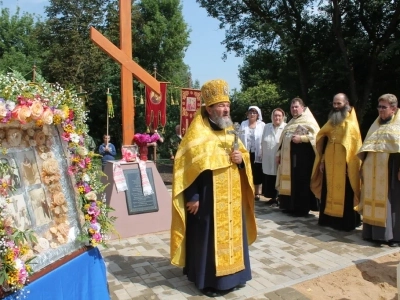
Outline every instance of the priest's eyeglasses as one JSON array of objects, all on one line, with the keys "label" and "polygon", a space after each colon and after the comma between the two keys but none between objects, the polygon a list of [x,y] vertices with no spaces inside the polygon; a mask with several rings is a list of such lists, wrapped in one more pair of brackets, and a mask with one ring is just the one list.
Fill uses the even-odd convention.
[{"label": "priest's eyeglasses", "polygon": [[378,111],[380,109],[384,110],[388,108],[387,106],[379,105],[377,107]]}]

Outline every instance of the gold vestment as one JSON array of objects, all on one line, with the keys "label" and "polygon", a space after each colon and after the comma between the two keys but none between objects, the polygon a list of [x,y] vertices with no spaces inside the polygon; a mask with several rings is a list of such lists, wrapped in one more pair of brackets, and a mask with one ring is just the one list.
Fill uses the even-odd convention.
[{"label": "gold vestment", "polygon": [[304,142],[309,142],[313,148],[315,153],[315,139],[316,135],[320,129],[318,124],[308,107],[305,107],[304,111],[300,116],[296,118],[292,118],[288,123],[284,129],[281,135],[280,142],[280,163],[278,167],[277,174],[277,182],[276,187],[280,195],[291,195],[291,158],[290,154],[291,148],[291,141],[294,134],[299,125],[303,126],[307,129],[308,133],[307,135],[301,137]]},{"label": "gold vestment", "polygon": [[186,225],[186,214],[185,201],[183,193],[204,170],[212,170],[214,199],[214,223],[216,276],[220,276],[232,274],[244,269],[243,242],[242,236],[243,230],[242,213],[245,217],[248,241],[249,245],[254,242],[257,234],[254,210],[254,190],[252,184],[252,175],[249,154],[239,139],[240,148],[245,166],[244,170],[239,170],[236,164],[231,163],[229,155],[235,136],[226,132],[232,128],[218,131],[212,130],[204,107],[196,113],[196,114],[186,134],[180,144],[175,157],[173,177],[172,200],[171,251],[171,263],[180,267],[185,267],[186,251],[185,247]]},{"label": "gold vestment", "polygon": [[388,178],[388,162],[390,153],[400,153],[400,114],[397,110],[391,121],[385,124],[379,124],[379,116],[371,126],[361,148],[358,153],[359,158],[363,160],[362,169],[362,173],[363,179],[361,187],[361,198],[359,206],[359,211],[363,216],[363,223],[382,227],[386,227],[388,191],[389,187]]},{"label": "gold vestment", "polygon": [[[311,189],[316,197],[321,200],[321,192],[323,176],[319,169],[322,157],[325,161],[325,169],[327,189],[325,214],[334,217],[343,217],[346,180],[346,173],[349,178],[350,184],[354,193],[354,208],[359,204],[360,184],[359,171],[361,163],[360,159],[356,155],[358,150],[362,144],[361,136],[355,110],[353,108],[341,124],[334,126],[329,121],[322,127],[317,136],[316,141],[316,146],[317,152],[311,179]],[[324,143],[324,137],[328,138],[324,154],[322,155]]]}]

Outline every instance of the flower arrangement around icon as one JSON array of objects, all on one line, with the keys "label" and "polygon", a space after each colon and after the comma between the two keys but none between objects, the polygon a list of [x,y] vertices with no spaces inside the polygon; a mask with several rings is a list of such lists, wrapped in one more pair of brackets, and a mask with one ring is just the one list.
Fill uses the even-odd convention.
[{"label": "flower arrangement around icon", "polygon": [[0,180],[1,184],[0,189],[1,192],[0,203],[0,281],[3,291],[12,292],[23,288],[28,281],[28,276],[32,273],[32,269],[30,265],[31,261],[34,259],[33,252],[30,248],[29,243],[36,242],[35,238],[31,231],[27,231],[23,232],[18,230],[12,226],[13,222],[12,217],[7,206],[11,201],[10,196],[13,190],[12,181],[10,175],[12,171],[12,167],[8,164],[0,162]]},{"label": "flower arrangement around icon", "polygon": [[21,288],[26,282],[24,275],[28,275],[31,269],[27,263],[30,260],[24,260],[27,253],[39,252],[49,247],[54,248],[67,242],[68,233],[70,228],[66,216],[68,210],[64,196],[61,190],[59,162],[55,159],[50,150],[51,144],[51,126],[55,125],[62,132],[61,137],[65,144],[67,150],[68,172],[76,188],[77,207],[80,208],[81,232],[77,239],[87,245],[96,246],[101,243],[105,245],[109,233],[114,231],[113,225],[115,218],[108,215],[113,209],[105,204],[104,185],[100,180],[102,174],[101,169],[95,166],[94,161],[98,155],[88,151],[84,145],[84,136],[87,136],[86,112],[83,108],[82,101],[73,91],[63,89],[58,85],[52,85],[39,78],[40,83],[29,83],[18,73],[5,74],[0,74],[0,152],[5,155],[12,148],[35,148],[42,162],[41,176],[51,200],[50,207],[54,222],[48,231],[42,237],[38,237],[31,231],[22,232],[16,229],[12,220],[7,213],[7,204],[10,200],[10,193],[13,189],[13,184],[8,177],[0,178],[0,258],[0,286],[10,286],[13,290]]}]

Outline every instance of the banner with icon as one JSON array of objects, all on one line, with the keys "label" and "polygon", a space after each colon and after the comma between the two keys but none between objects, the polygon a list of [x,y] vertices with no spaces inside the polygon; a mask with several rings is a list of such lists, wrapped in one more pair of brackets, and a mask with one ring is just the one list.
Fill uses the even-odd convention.
[{"label": "banner with icon", "polygon": [[195,113],[201,106],[201,90],[188,88],[181,88],[181,107],[180,112],[181,110],[180,119],[181,131],[181,135],[184,136],[186,131],[194,117]]},{"label": "banner with icon", "polygon": [[161,95],[155,94],[150,88],[146,87],[145,90],[146,99],[145,116],[145,121],[148,128],[152,125],[153,129],[157,129],[159,124],[164,128],[166,124],[166,116],[167,82],[161,82],[160,87]]}]

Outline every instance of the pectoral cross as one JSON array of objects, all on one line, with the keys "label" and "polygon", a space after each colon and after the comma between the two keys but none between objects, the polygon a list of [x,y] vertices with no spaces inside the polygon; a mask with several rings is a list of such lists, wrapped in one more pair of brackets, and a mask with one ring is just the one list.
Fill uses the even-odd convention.
[{"label": "pectoral cross", "polygon": [[232,145],[233,150],[238,150],[239,148],[238,137],[239,139],[239,134],[243,133],[245,131],[240,131],[240,124],[236,122],[233,125],[234,130],[228,130],[227,133],[230,134],[234,134],[234,141]]}]

